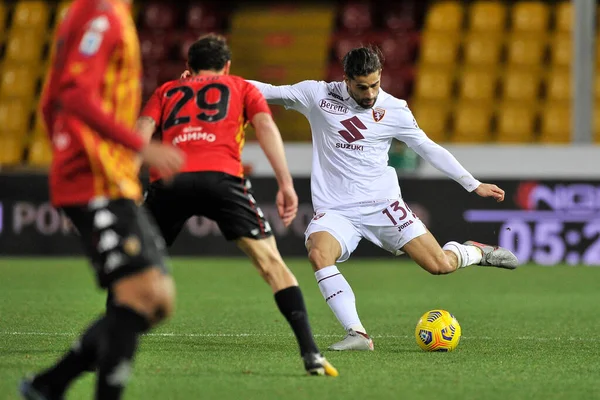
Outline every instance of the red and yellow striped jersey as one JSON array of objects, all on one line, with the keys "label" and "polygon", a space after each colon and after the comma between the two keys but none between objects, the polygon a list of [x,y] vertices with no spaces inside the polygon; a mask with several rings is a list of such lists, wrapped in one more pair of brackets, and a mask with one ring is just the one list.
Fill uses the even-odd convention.
[{"label": "red and yellow striped jersey", "polygon": [[42,97],[41,106],[53,149],[53,159],[50,172],[50,190],[52,203],[56,206],[83,204],[97,197],[141,199],[141,189],[138,177],[140,161],[136,152],[141,146],[141,138],[131,135],[141,106],[141,64],[139,42],[129,6],[120,0],[75,0],[57,31],[53,51],[52,62]]},{"label": "red and yellow striped jersey", "polygon": [[[243,169],[241,155],[245,139],[244,126],[257,114],[262,112],[271,113],[266,100],[256,87],[238,76],[226,75],[200,75],[185,79],[167,82],[156,90],[144,108],[141,115],[152,118],[157,126],[157,132],[161,137],[163,142],[172,144],[182,150],[186,156],[181,172],[208,171],[217,171],[236,176],[243,176]],[[151,181],[159,179],[159,175],[151,169]]]}]

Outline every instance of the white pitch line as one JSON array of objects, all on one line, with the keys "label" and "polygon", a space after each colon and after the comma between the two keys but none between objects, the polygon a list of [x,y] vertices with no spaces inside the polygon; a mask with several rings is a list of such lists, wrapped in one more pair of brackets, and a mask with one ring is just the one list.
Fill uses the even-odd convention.
[{"label": "white pitch line", "polygon": [[[231,338],[254,337],[291,337],[293,334],[271,334],[249,333],[148,333],[143,336],[156,337],[171,337],[194,338],[209,338],[214,337]],[[498,338],[486,336],[464,337],[460,339],[473,340],[508,340],[531,341],[537,341],[541,342],[552,341],[563,342],[561,341],[574,342],[599,342],[600,338],[592,337],[587,338],[573,337],[538,337],[530,336],[504,337]],[[72,337],[79,335],[75,332],[31,332],[5,331],[0,333],[0,336],[38,336],[61,337],[65,336]],[[372,339],[406,339],[415,338],[412,335],[372,335]],[[315,334],[314,337],[331,338],[337,338],[342,335],[324,334]]]}]

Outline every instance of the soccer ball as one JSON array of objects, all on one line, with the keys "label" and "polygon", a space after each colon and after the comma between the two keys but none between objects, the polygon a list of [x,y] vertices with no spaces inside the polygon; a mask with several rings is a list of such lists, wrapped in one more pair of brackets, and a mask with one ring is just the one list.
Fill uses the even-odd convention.
[{"label": "soccer ball", "polygon": [[461,335],[461,328],[456,318],[446,310],[432,310],[425,313],[419,320],[416,326],[415,333],[416,341],[420,348],[426,351],[435,351],[446,352],[454,350],[458,346]]}]

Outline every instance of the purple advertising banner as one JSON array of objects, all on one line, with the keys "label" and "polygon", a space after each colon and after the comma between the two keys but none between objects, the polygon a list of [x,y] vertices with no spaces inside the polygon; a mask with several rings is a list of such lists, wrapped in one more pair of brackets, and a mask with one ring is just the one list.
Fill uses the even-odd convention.
[{"label": "purple advertising banner", "polygon": [[[461,241],[470,240],[498,244],[512,250],[522,263],[531,262],[544,265],[564,263],[574,265],[600,265],[600,181],[530,181],[500,180],[494,182],[506,191],[506,199],[502,204],[464,191],[461,186],[450,180],[427,180],[401,177],[400,182],[404,198],[410,207],[425,223],[441,244],[451,240]],[[0,255],[81,255],[79,239],[72,232],[68,221],[48,203],[47,178],[42,175],[6,175],[0,175]],[[304,241],[304,230],[313,216],[310,200],[310,179],[296,179],[295,184],[300,200],[299,215],[289,228],[284,228],[277,215],[274,201],[277,187],[273,178],[256,178],[252,180],[257,201],[272,226],[283,256],[305,256]],[[195,217],[189,220],[170,251],[171,255],[203,256],[220,256],[243,255],[233,244],[225,241],[215,223],[207,219]],[[353,257],[393,257],[388,253],[363,239]]]}]

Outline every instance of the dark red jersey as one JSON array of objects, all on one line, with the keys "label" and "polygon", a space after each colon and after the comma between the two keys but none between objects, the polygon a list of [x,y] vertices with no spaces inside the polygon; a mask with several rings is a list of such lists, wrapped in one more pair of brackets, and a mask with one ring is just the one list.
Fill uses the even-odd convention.
[{"label": "dark red jersey", "polygon": [[139,163],[137,152],[143,145],[142,138],[134,134],[133,129],[140,109],[141,99],[141,63],[138,37],[128,6],[121,0],[76,0],[71,6],[59,28],[54,42],[51,68],[48,74],[40,106],[52,145],[53,157],[50,173],[50,190],[52,202],[55,206],[84,204],[95,198],[128,198],[136,200],[141,199],[141,189],[138,177]]},{"label": "dark red jersey", "polygon": [[[167,82],[155,91],[143,110],[142,116],[153,118],[157,126],[157,134],[162,136],[162,141],[177,146],[186,154],[186,160],[181,172],[204,171],[217,171],[236,176],[243,176],[241,157],[242,150],[245,140],[244,126],[259,112],[271,113],[264,97],[255,86],[236,76],[228,75],[203,75],[180,80]],[[151,181],[161,178],[156,172],[151,170]]]}]

